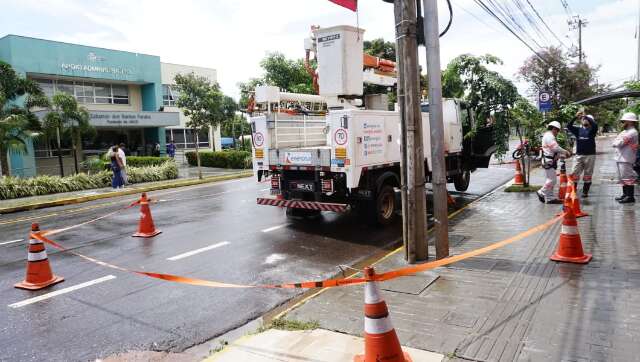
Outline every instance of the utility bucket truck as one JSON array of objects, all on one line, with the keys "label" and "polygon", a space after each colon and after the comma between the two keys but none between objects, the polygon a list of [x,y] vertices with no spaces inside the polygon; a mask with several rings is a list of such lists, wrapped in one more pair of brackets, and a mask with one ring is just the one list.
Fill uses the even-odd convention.
[{"label": "utility bucket truck", "polygon": [[[305,41],[308,56],[312,51],[317,57],[317,75],[313,82],[319,86],[319,95],[293,94],[280,91],[277,87],[262,86],[255,88],[255,108],[251,120],[253,143],[253,164],[254,172],[259,181],[270,177],[271,197],[257,198],[257,204],[285,207],[289,216],[308,216],[324,211],[343,212],[351,208],[377,223],[386,224],[392,222],[400,205],[400,188],[401,130],[399,113],[388,109],[385,95],[363,96],[363,82],[393,87],[396,82],[393,62],[363,55],[363,30],[348,26],[337,26],[328,28],[313,28],[312,38]],[[494,149],[491,127],[477,129],[474,139],[462,137],[475,126],[471,110],[460,100],[444,99],[443,108],[447,178],[460,191],[466,190],[470,180],[470,173],[479,167],[487,167]],[[425,173],[427,183],[430,179],[431,157],[428,104],[422,104],[422,115]]]}]

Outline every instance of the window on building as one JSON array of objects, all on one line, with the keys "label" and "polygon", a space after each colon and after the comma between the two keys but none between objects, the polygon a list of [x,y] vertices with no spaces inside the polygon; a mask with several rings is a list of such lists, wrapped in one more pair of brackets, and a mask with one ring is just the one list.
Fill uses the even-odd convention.
[{"label": "window on building", "polygon": [[179,93],[177,88],[175,85],[171,85],[163,84],[162,88],[163,92],[163,105],[166,106],[176,106],[176,102],[179,96]]},{"label": "window on building", "polygon": [[[172,139],[175,144],[177,149],[195,149],[195,144],[194,133],[192,129],[183,129],[180,128],[176,129],[166,129],[166,139],[168,144]],[[203,131],[199,133],[199,147],[207,148],[210,147],[209,136],[208,131]]]},{"label": "window on building", "polygon": [[54,80],[55,88],[55,92],[60,92],[72,95],[74,95],[74,83],[70,81],[68,81]]},{"label": "window on building", "polygon": [[57,92],[69,94],[75,97],[79,103],[90,104],[121,104],[125,105],[129,104],[129,89],[127,85],[119,84],[99,83],[79,81],[56,80],[35,78],[33,79],[42,89],[46,96],[50,97]]},{"label": "window on building", "polygon": [[53,96],[54,92],[54,85],[52,80],[48,79],[37,79],[39,80],[35,80],[38,85],[42,90],[45,95],[45,96],[49,97],[49,98]]},{"label": "window on building", "polygon": [[113,101],[111,91],[111,85],[102,83],[95,83],[94,85],[95,103],[102,104],[111,104]]},{"label": "window on building", "polygon": [[118,85],[114,84],[110,87],[112,88],[113,99],[113,103],[116,104],[129,104],[129,91],[128,86],[124,85]]}]

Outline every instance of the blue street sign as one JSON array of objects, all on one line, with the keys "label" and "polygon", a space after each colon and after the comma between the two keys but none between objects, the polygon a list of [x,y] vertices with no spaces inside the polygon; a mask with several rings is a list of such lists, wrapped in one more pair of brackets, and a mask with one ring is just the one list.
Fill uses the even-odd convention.
[{"label": "blue street sign", "polygon": [[551,111],[552,107],[551,96],[549,92],[547,91],[540,91],[539,94],[538,98],[539,110],[541,112],[547,112]]}]

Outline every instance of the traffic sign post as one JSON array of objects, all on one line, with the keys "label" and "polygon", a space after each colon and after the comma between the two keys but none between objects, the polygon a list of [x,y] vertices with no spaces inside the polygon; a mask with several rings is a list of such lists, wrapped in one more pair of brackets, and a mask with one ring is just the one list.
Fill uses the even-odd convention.
[{"label": "traffic sign post", "polygon": [[550,92],[546,91],[540,91],[538,97],[538,99],[539,111],[545,113],[551,111],[552,107],[551,96]]}]

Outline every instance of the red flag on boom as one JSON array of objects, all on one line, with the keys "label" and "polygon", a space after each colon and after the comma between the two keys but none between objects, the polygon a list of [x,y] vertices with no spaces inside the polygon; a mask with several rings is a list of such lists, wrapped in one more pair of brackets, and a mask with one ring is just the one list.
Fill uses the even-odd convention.
[{"label": "red flag on boom", "polygon": [[357,0],[328,0],[336,4],[346,8],[353,11],[357,11]]}]

